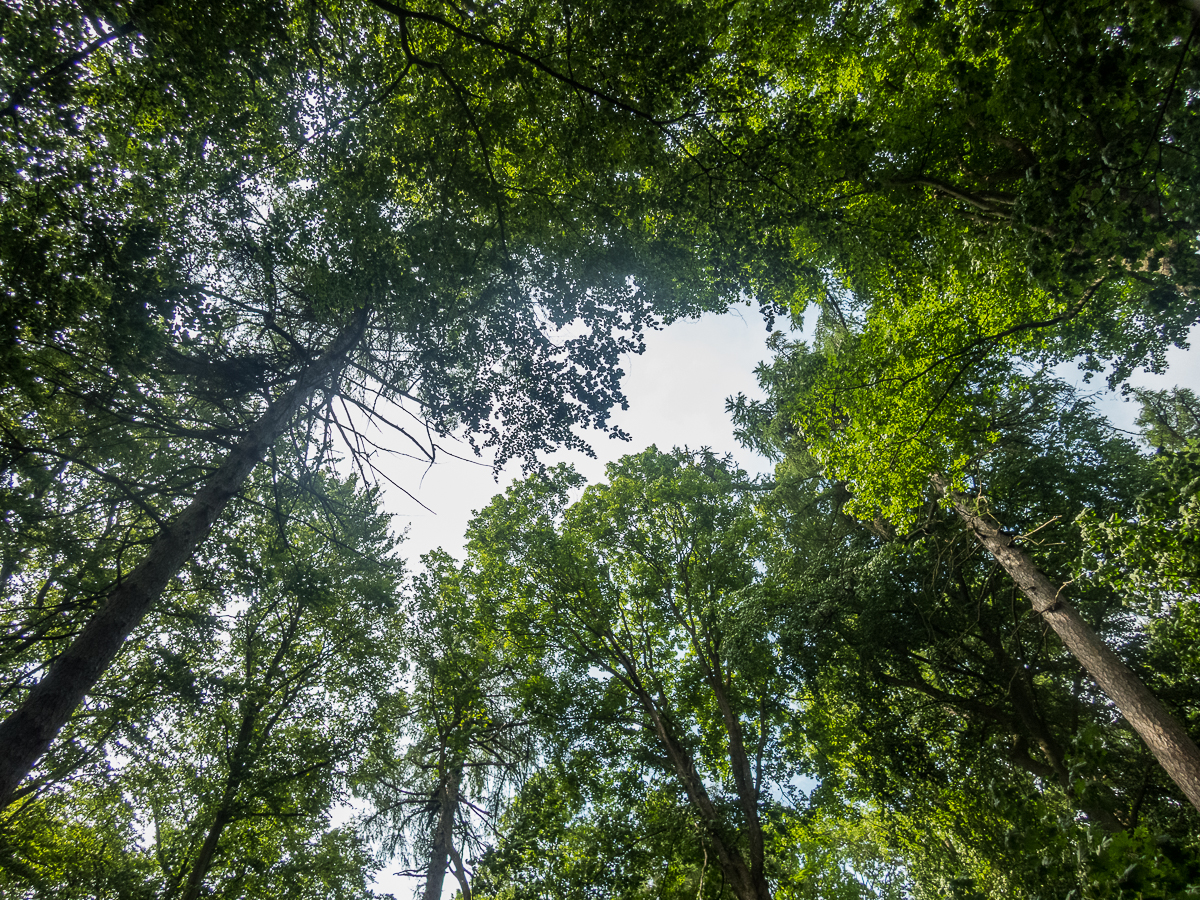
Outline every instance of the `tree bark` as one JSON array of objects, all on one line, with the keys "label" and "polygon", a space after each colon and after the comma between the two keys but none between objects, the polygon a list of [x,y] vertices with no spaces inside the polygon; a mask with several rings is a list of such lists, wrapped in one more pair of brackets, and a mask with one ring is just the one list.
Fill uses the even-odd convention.
[{"label": "tree bark", "polygon": [[967,496],[951,490],[943,478],[934,476],[934,486],[949,496],[957,513],[1032,603],[1033,608],[1053,629],[1067,648],[1102,688],[1122,715],[1142,739],[1163,768],[1196,808],[1200,811],[1200,749],[1178,721],[1061,596],[1062,590],[1049,580],[1026,551],[1014,544],[1014,538],[975,510]]},{"label": "tree bark", "polygon": [[439,814],[431,850],[424,890],[422,896],[423,900],[441,900],[445,875],[450,862],[454,836],[453,832],[459,797],[459,787],[462,775],[461,763],[452,766],[438,792]]},{"label": "tree bark", "polygon": [[673,730],[647,693],[641,692],[639,699],[651,718],[657,735],[673,767],[693,806],[700,814],[706,828],[708,842],[714,851],[727,882],[738,900],[772,900],[769,889],[764,878],[755,879],[751,866],[747,865],[738,847],[726,843],[721,833],[722,818],[719,812],[709,796],[690,756],[675,737]]},{"label": "tree bark", "polygon": [[449,847],[449,852],[455,876],[459,883],[462,896],[462,900],[472,900],[473,896],[470,885],[468,876],[460,854],[451,843]]},{"label": "tree bark", "polygon": [[216,856],[217,848],[225,827],[230,823],[231,815],[226,808],[222,806],[210,827],[202,844],[196,860],[193,864],[180,896],[180,900],[197,900],[205,878]]},{"label": "tree bark", "polygon": [[728,755],[741,807],[743,812],[748,839],[750,860],[749,878],[757,898],[770,898],[770,889],[765,877],[765,847],[759,811],[759,787],[747,755],[740,719],[727,694],[721,672],[714,663],[709,669],[710,677],[710,687],[716,698],[728,736]]},{"label": "tree bark", "polygon": [[605,667],[629,687],[653,725],[655,733],[691,804],[702,820],[707,841],[717,857],[719,867],[734,896],[741,900],[771,900],[769,885],[761,875],[757,879],[735,843],[725,843],[722,816],[706,790],[691,755],[678,738],[669,717],[661,710],[642,680],[635,664],[610,633],[605,636],[612,654],[619,660],[620,670],[610,666]]},{"label": "tree bark", "polygon": [[349,353],[364,335],[368,312],[364,309],[298,377],[291,387],[269,407],[241,441],[226,457],[187,507],[163,528],[138,566],[110,594],[68,649],[56,660],[45,677],[32,688],[22,705],[0,724],[0,810],[10,804],[18,786],[101,676],[167,585],[211,531],[211,527],[303,404],[345,364]]},{"label": "tree bark", "polygon": [[234,750],[230,758],[230,766],[220,804],[193,863],[178,900],[197,900],[206,877],[214,862],[221,837],[225,828],[234,818],[235,802],[240,791],[248,753],[258,715],[258,708],[252,708],[243,714]]}]

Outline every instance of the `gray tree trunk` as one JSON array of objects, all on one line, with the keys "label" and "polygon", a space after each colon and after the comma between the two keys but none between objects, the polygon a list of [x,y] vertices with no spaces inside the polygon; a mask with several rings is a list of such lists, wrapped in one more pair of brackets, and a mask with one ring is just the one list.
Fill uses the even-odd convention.
[{"label": "gray tree trunk", "polygon": [[1107,694],[1121,714],[1142,739],[1163,768],[1196,808],[1200,811],[1200,749],[1178,721],[1061,596],[1061,590],[1049,580],[1026,551],[1014,544],[1013,537],[977,512],[966,495],[949,490],[944,478],[934,477],[934,486],[948,494],[957,513],[1032,603],[1033,607],[1057,634],[1067,648]]},{"label": "gray tree trunk", "polygon": [[757,877],[736,843],[725,841],[722,814],[707,792],[690,753],[677,736],[676,730],[665,711],[661,709],[643,682],[637,666],[609,633],[607,638],[611,652],[620,660],[621,669],[607,667],[610,672],[621,679],[631,690],[653,724],[655,733],[692,805],[705,825],[707,844],[714,852],[729,889],[738,900],[772,900],[769,885],[761,873]]},{"label": "gray tree trunk", "polygon": [[451,767],[438,791],[438,818],[435,828],[423,895],[423,900],[441,900],[444,881],[453,849],[455,819],[458,807],[459,789],[462,775],[461,762]]},{"label": "gray tree trunk", "polygon": [[363,310],[299,376],[290,388],[271,405],[224,460],[186,508],[164,527],[141,562],[111,593],[67,650],[54,662],[46,676],[32,688],[21,706],[0,723],[0,810],[10,803],[19,785],[121,649],[124,642],[209,532],[224,509],[303,404],[340,370],[366,330],[367,310]]}]

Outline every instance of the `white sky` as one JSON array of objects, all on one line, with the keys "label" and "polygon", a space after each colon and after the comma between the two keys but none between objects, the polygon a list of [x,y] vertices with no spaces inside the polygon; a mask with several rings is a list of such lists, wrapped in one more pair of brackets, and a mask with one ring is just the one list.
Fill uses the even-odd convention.
[{"label": "white sky", "polygon": [[[709,447],[720,453],[730,453],[750,473],[770,472],[769,462],[737,444],[725,408],[725,398],[740,393],[762,398],[752,371],[759,362],[770,358],[764,343],[769,335],[755,308],[741,306],[723,315],[709,314],[697,320],[684,320],[647,335],[645,354],[623,359],[628,410],[615,412],[613,420],[633,437],[629,442],[613,440],[598,432],[589,436],[596,460],[577,452],[561,452],[547,457],[546,462],[570,461],[591,483],[604,479],[604,464],[654,444],[667,451],[674,446]],[[417,568],[420,555],[441,546],[461,560],[465,528],[471,516],[520,475],[519,464],[512,464],[495,480],[489,465],[446,457],[432,468],[412,459],[394,456],[375,460],[387,476],[410,491],[429,511],[384,481],[385,507],[395,515],[394,527],[409,530],[401,551]],[[1200,390],[1200,347],[1189,350],[1174,350],[1168,355],[1169,371],[1160,375],[1139,372],[1132,381],[1141,387],[1166,388],[1178,385]],[[1106,390],[1100,376],[1086,387],[1115,426],[1132,431],[1139,407]],[[1077,369],[1064,365],[1057,370],[1062,377],[1078,379]],[[1200,343],[1199,325],[1191,333],[1193,346]],[[467,457],[471,453],[465,445],[454,450]]]},{"label": "white sky", "polygon": [[[631,442],[614,440],[596,431],[588,435],[596,460],[577,452],[562,452],[545,457],[546,463],[571,462],[591,483],[604,479],[604,464],[654,444],[665,450],[676,446],[709,447],[720,453],[729,453],[750,472],[769,472],[769,463],[737,445],[725,408],[725,398],[740,392],[761,398],[753,372],[757,363],[770,357],[765,345],[768,334],[756,308],[739,307],[729,313],[682,321],[646,336],[647,351],[641,356],[627,355],[622,362],[626,375],[623,383],[630,409],[613,413],[612,422],[631,434]],[[440,546],[461,559],[465,528],[473,512],[480,509],[521,474],[519,463],[512,463],[495,481],[490,466],[449,458],[430,468],[415,460],[395,457],[375,460],[382,470],[432,511],[428,511],[384,481],[386,509],[395,514],[394,526],[409,529],[401,551],[416,567],[420,555]],[[466,445],[454,451],[469,456]]]},{"label": "white sky", "polygon": [[[1157,390],[1168,389],[1178,386],[1200,392],[1200,325],[1194,325],[1189,333],[1189,349],[1172,348],[1167,355],[1167,369],[1162,373],[1136,372],[1130,382],[1135,386]],[[1140,410],[1139,404],[1130,399],[1124,399],[1117,393],[1105,390],[1103,376],[1095,376],[1091,384],[1081,386],[1086,394],[1093,394],[1098,407],[1104,412],[1115,427],[1132,432],[1136,432],[1135,421]],[[1059,373],[1064,378],[1078,377],[1078,368],[1060,366]]]}]

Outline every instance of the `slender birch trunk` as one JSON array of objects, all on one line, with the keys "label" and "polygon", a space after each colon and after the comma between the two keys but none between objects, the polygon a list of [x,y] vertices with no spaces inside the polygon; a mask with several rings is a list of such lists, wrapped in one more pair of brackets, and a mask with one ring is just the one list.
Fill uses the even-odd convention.
[{"label": "slender birch trunk", "polygon": [[13,800],[17,787],[49,747],[55,737],[116,656],[128,636],[141,621],[169,583],[211,531],[213,524],[302,406],[324,384],[339,371],[365,331],[368,312],[364,309],[331,343],[322,355],[304,370],[289,389],[272,404],[225,459],[184,510],[163,528],[138,566],[111,593],[67,650],[54,662],[46,676],[32,688],[22,705],[0,724],[0,810]]},{"label": "slender birch trunk", "polygon": [[1014,544],[1013,537],[979,514],[965,495],[950,490],[944,479],[935,476],[933,485],[949,495],[957,513],[1032,603],[1033,608],[1053,629],[1067,648],[1107,694],[1121,714],[1138,734],[1167,773],[1196,808],[1200,811],[1200,749],[1178,721],[1061,596],[1061,590],[1049,580],[1026,551]]}]

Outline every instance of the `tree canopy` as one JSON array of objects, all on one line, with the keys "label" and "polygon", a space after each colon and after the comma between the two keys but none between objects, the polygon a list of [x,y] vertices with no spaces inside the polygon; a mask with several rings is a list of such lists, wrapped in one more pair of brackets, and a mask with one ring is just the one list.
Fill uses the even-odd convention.
[{"label": "tree canopy", "polygon": [[[0,11],[0,586],[0,891],[28,898],[360,897],[380,866],[402,866],[427,897],[484,897],[1113,898],[1190,896],[1200,889],[1197,617],[1200,411],[1194,391],[1129,388],[1136,368],[1158,369],[1200,319],[1197,10],[1182,1],[997,5],[970,0],[660,2],[383,0],[190,3],[50,0]],[[558,446],[579,450],[624,402],[622,361],[652,328],[738,303],[757,305],[767,323],[816,324],[807,342],[777,332],[759,376],[766,398],[729,401],[742,442],[778,463],[772,480],[704,450],[646,448],[610,465],[600,485],[541,460]],[[438,461],[452,439],[524,476],[474,516],[463,561],[439,551],[405,567],[379,493],[381,453]],[[1056,371],[1066,362],[1132,391],[1143,407],[1136,441],[1115,433]]]},{"label": "tree canopy", "polygon": [[[4,797],[11,792],[259,462],[272,452],[290,452],[318,469],[339,440],[365,472],[374,449],[358,424],[374,417],[433,460],[437,438],[457,429],[501,462],[559,445],[582,446],[575,425],[605,427],[609,408],[620,401],[619,354],[638,349],[643,328],[722,303],[728,289],[686,261],[679,233],[663,231],[656,211],[665,198],[644,185],[677,165],[673,121],[689,122],[699,101],[685,66],[667,77],[638,70],[675,46],[634,52],[621,36],[647,16],[630,8],[581,9],[575,18],[549,6],[497,7],[482,21],[452,9],[412,10],[382,6],[257,8],[230,42],[219,12],[126,8],[94,13],[68,4],[54,11],[71,23],[38,41],[6,44],[9,71],[41,73],[13,86],[6,122],[10,191],[4,253],[11,326],[6,365],[16,389],[6,401],[5,442],[14,494],[49,501],[41,473],[53,470],[57,487],[82,478],[109,492],[122,514],[112,529],[117,545],[76,619],[91,622],[7,725]],[[617,46],[625,81],[612,89],[596,84]],[[237,127],[196,127],[215,106],[236,115]],[[74,201],[85,168],[100,185]],[[96,530],[88,504],[72,531]],[[97,34],[74,53],[70,41]]]}]

